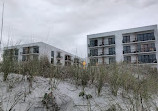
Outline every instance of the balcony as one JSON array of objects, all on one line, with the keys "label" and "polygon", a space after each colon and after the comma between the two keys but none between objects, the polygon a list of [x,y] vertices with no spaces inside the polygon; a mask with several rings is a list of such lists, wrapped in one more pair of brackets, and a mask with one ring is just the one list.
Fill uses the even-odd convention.
[{"label": "balcony", "polygon": [[57,63],[55,64],[59,66],[63,64],[61,62],[57,62]]},{"label": "balcony", "polygon": [[73,60],[72,61],[71,56],[67,55],[65,57],[65,62],[72,62]]},{"label": "balcony", "polygon": [[57,59],[61,59],[64,58],[60,55],[57,55],[56,57]]},{"label": "balcony", "polygon": [[108,47],[115,46],[115,42],[111,43],[108,43],[104,44],[106,43],[101,43],[98,45],[92,45],[88,44],[88,47],[91,48],[97,48]]},{"label": "balcony", "polygon": [[30,53],[30,51],[24,51],[23,50],[22,55],[29,55]]},{"label": "balcony", "polygon": [[94,48],[98,47],[97,43],[96,45],[92,45],[88,44],[89,49],[90,48]]},{"label": "balcony", "polygon": [[39,47],[34,47],[33,49],[33,53],[39,53]]},{"label": "balcony", "polygon": [[148,59],[144,61],[135,60],[131,61],[131,63],[136,64],[157,64],[157,60],[156,59],[154,60]]},{"label": "balcony", "polygon": [[80,62],[78,58],[74,58],[74,62],[75,64],[79,64]]},{"label": "balcony", "polygon": [[99,44],[99,46],[92,46],[88,48],[98,48],[107,47],[111,47],[116,45],[114,44]]},{"label": "balcony", "polygon": [[93,54],[89,53],[88,56],[89,57],[99,56],[97,55],[99,54]]},{"label": "balcony", "polygon": [[106,43],[102,44],[102,43],[97,47],[108,47],[115,46],[115,42],[111,44],[104,44]]},{"label": "balcony", "polygon": [[123,54],[133,54],[146,53],[156,53],[156,48],[142,48],[139,50],[135,50],[135,49],[123,51]]},{"label": "balcony", "polygon": [[142,43],[151,42],[155,42],[155,39],[150,39],[152,40],[147,40],[141,41],[135,40],[127,42],[126,42],[122,40],[122,42],[124,45],[127,44],[133,44]]},{"label": "balcony", "polygon": [[105,57],[116,56],[115,50],[114,52],[106,53],[101,52],[100,54],[90,54],[89,52],[88,57]]},{"label": "balcony", "polygon": [[39,54],[39,47],[38,46],[35,46],[31,47],[23,47],[23,50],[22,55],[37,54]]}]

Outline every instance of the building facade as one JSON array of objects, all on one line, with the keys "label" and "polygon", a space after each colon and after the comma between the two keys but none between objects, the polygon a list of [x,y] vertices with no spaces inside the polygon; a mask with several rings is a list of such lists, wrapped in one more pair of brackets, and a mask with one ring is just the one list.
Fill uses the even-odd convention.
[{"label": "building facade", "polygon": [[13,50],[13,52],[14,60],[19,61],[25,61],[39,59],[46,56],[51,64],[58,65],[68,66],[71,65],[79,65],[82,61],[82,59],[74,55],[62,50],[47,44],[42,42],[38,42],[36,43],[32,43],[28,44],[20,45],[5,47],[4,50]]},{"label": "building facade", "polygon": [[93,64],[110,64],[114,62],[126,62],[136,64],[148,64],[152,66],[152,67],[156,67],[158,68],[157,60],[158,58],[158,34],[157,25],[150,25],[152,26],[148,26],[121,30],[116,31],[101,33],[89,35],[87,37],[87,49],[88,59],[88,63]]}]

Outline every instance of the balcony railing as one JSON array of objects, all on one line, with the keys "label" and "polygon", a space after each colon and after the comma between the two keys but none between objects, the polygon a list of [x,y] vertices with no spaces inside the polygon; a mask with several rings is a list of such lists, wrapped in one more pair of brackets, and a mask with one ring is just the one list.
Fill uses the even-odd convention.
[{"label": "balcony railing", "polygon": [[98,45],[99,44],[94,45],[88,44],[88,47],[97,47]]},{"label": "balcony railing", "polygon": [[90,54],[89,52],[88,57],[94,56],[98,56],[98,54]]},{"label": "balcony railing", "polygon": [[110,45],[115,45],[115,42],[110,44],[109,43],[107,44],[103,43],[99,44],[99,46],[103,46]]},{"label": "balcony railing", "polygon": [[33,52],[34,53],[39,53],[39,50],[34,49]]},{"label": "balcony railing", "polygon": [[74,61],[70,59],[72,58],[66,58],[65,61],[72,62],[70,61]]},{"label": "balcony railing", "polygon": [[31,52],[29,51],[23,51],[22,55],[23,54],[29,54]]},{"label": "balcony railing", "polygon": [[61,59],[64,58],[60,55],[57,55],[56,57],[57,59]]},{"label": "balcony railing", "polygon": [[61,62],[57,62],[56,65],[62,65],[62,63]]},{"label": "balcony railing", "polygon": [[136,49],[128,50],[123,51],[123,54],[134,53],[149,52],[157,51],[156,50],[156,48],[142,48],[139,50],[134,50]]},{"label": "balcony railing", "polygon": [[143,61],[135,60],[131,61],[131,63],[136,64],[140,64],[153,63],[157,63],[157,62],[156,58],[155,60],[151,59],[147,59]]},{"label": "balcony railing", "polygon": [[134,43],[141,42],[154,41],[156,39],[154,38],[146,40],[138,40],[136,39],[132,41],[127,41],[127,42],[123,40],[122,39],[122,43],[126,43],[124,44],[129,43]]},{"label": "balcony railing", "polygon": [[110,53],[106,53],[94,54],[90,54],[89,52],[88,57],[98,56],[102,56],[115,55],[116,54],[115,51]]}]

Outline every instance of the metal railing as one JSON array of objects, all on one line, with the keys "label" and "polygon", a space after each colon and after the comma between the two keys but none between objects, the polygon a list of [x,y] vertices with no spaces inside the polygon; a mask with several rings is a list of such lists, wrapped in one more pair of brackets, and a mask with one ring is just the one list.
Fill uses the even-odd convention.
[{"label": "metal railing", "polygon": [[[157,63],[157,60],[155,59],[156,60],[152,59],[147,59],[145,60],[144,58],[144,61],[134,60],[133,60],[129,62],[135,64],[139,64],[152,63]],[[126,62],[125,60],[124,62]]]},{"label": "metal railing", "polygon": [[156,48],[140,48],[142,49],[137,50],[139,49],[135,50],[137,49],[125,50],[124,49],[123,54],[136,53],[147,52],[151,52],[156,51]]},{"label": "metal railing", "polygon": [[90,54],[89,52],[88,57],[89,57],[93,56],[91,57],[96,56],[105,56],[112,55],[116,55],[115,51],[110,53],[106,53],[94,54]]},{"label": "metal railing", "polygon": [[122,43],[132,43],[139,42],[148,41],[155,40],[155,38],[151,38],[153,39],[141,40],[136,39],[132,41],[127,41],[127,42],[124,40],[122,40]]}]

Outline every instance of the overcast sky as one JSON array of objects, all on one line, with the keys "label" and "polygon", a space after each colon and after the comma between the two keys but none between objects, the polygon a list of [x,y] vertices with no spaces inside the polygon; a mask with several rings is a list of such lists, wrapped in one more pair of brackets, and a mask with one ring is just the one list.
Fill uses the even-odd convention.
[{"label": "overcast sky", "polygon": [[[4,27],[3,40],[3,46],[5,46],[8,40],[12,44],[21,44],[25,43],[38,42],[42,41],[49,44],[77,55],[81,57],[86,57],[87,47],[86,42],[87,44],[87,35],[90,34],[110,31],[130,28],[144,26],[149,25],[158,24],[158,0],[5,0]],[[0,0],[0,16],[1,18],[2,6],[2,2],[4,0]]]}]

